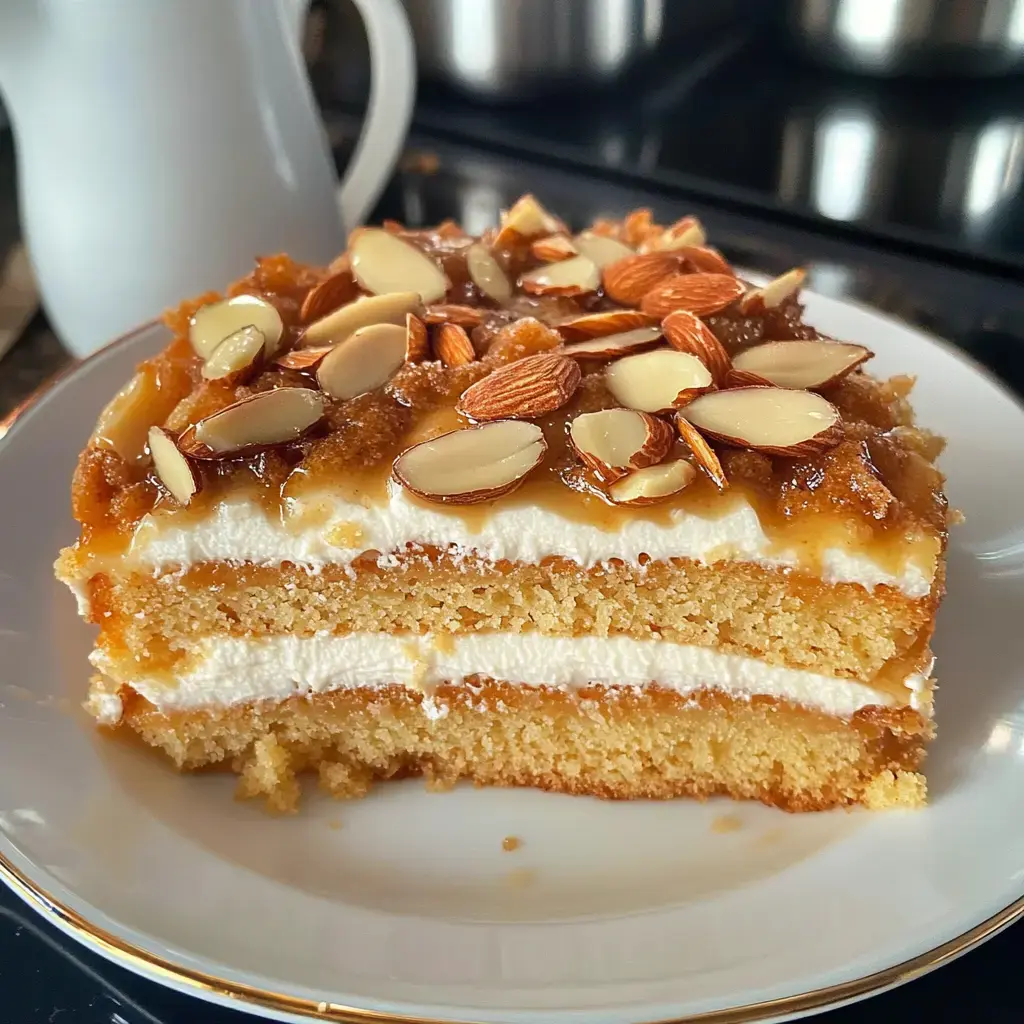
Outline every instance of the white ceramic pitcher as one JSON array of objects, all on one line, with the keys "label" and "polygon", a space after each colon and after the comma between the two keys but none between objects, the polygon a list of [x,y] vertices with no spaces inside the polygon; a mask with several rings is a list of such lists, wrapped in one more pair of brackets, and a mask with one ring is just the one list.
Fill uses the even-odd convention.
[{"label": "white ceramic pitcher", "polygon": [[371,53],[371,98],[361,139],[338,196],[334,167],[295,36],[307,10],[305,0],[0,0],[0,87],[15,133],[23,229],[49,317],[65,344],[82,356],[189,295],[219,287],[248,271],[254,256],[283,250],[302,260],[325,263],[344,248],[344,228],[360,222],[378,197],[394,165],[407,131],[415,90],[415,64],[411,34],[399,0],[354,0],[366,24]]}]

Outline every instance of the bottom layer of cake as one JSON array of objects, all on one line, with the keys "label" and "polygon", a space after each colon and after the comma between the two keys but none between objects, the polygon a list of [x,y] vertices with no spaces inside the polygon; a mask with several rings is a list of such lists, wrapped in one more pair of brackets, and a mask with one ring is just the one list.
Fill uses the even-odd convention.
[{"label": "bottom layer of cake", "polygon": [[298,805],[301,773],[317,772],[322,786],[338,797],[364,796],[374,780],[421,773],[432,786],[445,788],[463,777],[481,785],[530,786],[553,791],[618,799],[727,796],[760,801],[795,812],[859,804],[872,808],[920,806],[925,800],[925,780],[917,773],[933,725],[910,707],[866,707],[844,720],[772,697],[737,698],[709,689],[683,696],[654,686],[643,689],[591,687],[572,692],[485,682],[477,686],[441,686],[434,697],[448,708],[443,717],[423,707],[423,695],[400,686],[360,688],[230,706],[162,712],[126,687],[119,694],[124,710],[120,724],[136,731],[147,744],[163,749],[180,768],[225,767],[240,773],[239,795],[265,798],[272,810],[291,811]]}]

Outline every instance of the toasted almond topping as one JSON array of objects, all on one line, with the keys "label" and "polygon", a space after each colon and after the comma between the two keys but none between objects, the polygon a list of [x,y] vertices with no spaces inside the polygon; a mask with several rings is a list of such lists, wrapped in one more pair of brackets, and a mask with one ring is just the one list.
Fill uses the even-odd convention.
[{"label": "toasted almond topping", "polygon": [[316,348],[295,349],[277,356],[274,360],[274,364],[287,369],[302,370],[308,370],[314,368],[335,346],[323,346]]},{"label": "toasted almond topping", "polygon": [[201,420],[184,432],[178,440],[178,447],[185,455],[202,459],[226,458],[297,440],[320,422],[324,413],[324,398],[319,392],[308,388],[284,387],[251,395]]},{"label": "toasted almond topping", "polygon": [[177,404],[173,392],[168,388],[161,390],[159,375],[144,369],[136,372],[103,409],[98,418],[90,440],[90,445],[105,450],[116,452],[125,462],[133,463],[142,459],[145,453],[148,429],[155,422],[164,422]]},{"label": "toasted almond topping", "polygon": [[696,246],[703,246],[706,241],[706,235],[700,221],[694,216],[688,215],[681,218],[658,235],[646,240],[646,248],[651,251],[664,250],[675,250],[683,247]]},{"label": "toasted almond topping", "polygon": [[511,420],[501,420],[451,432],[413,446],[398,456],[393,467],[393,478],[411,492],[430,501],[455,504],[469,504],[492,500],[510,492],[520,485],[528,474],[542,462],[547,447],[542,430],[537,425]]},{"label": "toasted almond topping", "polygon": [[607,409],[577,416],[572,420],[568,436],[571,446],[583,462],[605,482],[614,481],[630,470],[643,468],[662,460],[674,443],[674,431],[666,421],[649,414],[628,409]]},{"label": "toasted almond topping", "polygon": [[734,362],[736,369],[753,373],[780,387],[803,389],[819,389],[835,383],[873,356],[873,352],[862,346],[848,343],[807,340],[768,341],[740,352]]},{"label": "toasted almond topping", "polygon": [[444,323],[435,328],[434,339],[434,350],[436,357],[441,360],[443,364],[449,368],[467,364],[475,360],[476,356],[472,343],[465,329],[456,323]]},{"label": "toasted almond topping", "polygon": [[182,505],[188,505],[192,498],[200,489],[200,477],[187,457],[181,453],[170,434],[159,426],[152,426],[148,433],[148,444],[158,478],[169,493]]},{"label": "toasted almond topping", "polygon": [[409,312],[406,317],[406,349],[405,362],[422,362],[430,358],[430,346],[427,328],[425,322],[414,313]]},{"label": "toasted almond topping", "polygon": [[652,413],[670,412],[683,406],[713,386],[712,376],[707,367],[696,356],[669,348],[661,348],[653,351],[625,357],[609,365],[605,371],[605,381],[612,395],[625,407]]},{"label": "toasted almond topping", "polygon": [[481,310],[471,306],[456,304],[438,304],[427,307],[423,319],[426,324],[434,324],[453,323],[466,328],[471,328],[480,325],[483,318]]},{"label": "toasted almond topping", "polygon": [[497,249],[515,245],[534,238],[566,231],[565,225],[545,210],[532,194],[525,194],[502,216],[500,229],[494,240],[494,245]]},{"label": "toasted almond topping", "polygon": [[685,310],[697,316],[708,316],[723,310],[743,294],[743,286],[736,277],[720,274],[696,273],[677,275],[667,278],[648,292],[640,304],[642,310],[658,317],[664,317],[677,310]]},{"label": "toasted almond topping", "polygon": [[435,261],[404,240],[382,229],[366,229],[359,234],[350,248],[353,275],[363,288],[377,296],[400,291],[415,291],[425,303],[439,302],[443,298],[449,287],[449,282]]},{"label": "toasted almond topping", "polygon": [[544,295],[577,296],[594,292],[601,286],[601,275],[596,265],[584,256],[576,256],[571,258],[537,268],[521,276],[520,283],[523,290],[531,294]]},{"label": "toasted almond topping", "polygon": [[652,211],[648,208],[639,208],[626,214],[622,222],[621,235],[624,241],[629,245],[635,247],[645,242],[652,234],[657,233],[658,229],[654,222]]},{"label": "toasted almond topping", "polygon": [[696,471],[692,465],[685,460],[680,459],[634,471],[609,487],[608,495],[617,504],[637,506],[651,504],[669,497],[681,491],[691,484],[696,476]]},{"label": "toasted almond topping", "polygon": [[716,392],[699,397],[687,407],[686,419],[701,432],[725,443],[786,457],[805,457],[819,453],[838,444],[843,436],[839,411],[831,403],[813,392],[770,387],[751,387]]},{"label": "toasted almond topping", "polygon": [[577,249],[572,241],[568,236],[561,234],[556,234],[535,240],[531,245],[531,254],[537,259],[546,262],[555,262],[570,258],[579,254]]},{"label": "toasted almond topping", "polygon": [[631,248],[616,238],[594,233],[593,231],[585,231],[576,236],[574,240],[575,247],[580,254],[586,256],[601,269],[610,264],[636,254]]},{"label": "toasted almond topping", "polygon": [[692,313],[682,310],[678,310],[669,314],[662,322],[662,330],[666,339],[674,349],[697,356],[708,368],[716,384],[721,385],[725,379],[731,366],[730,357],[718,339],[706,324]]},{"label": "toasted almond topping", "polygon": [[331,397],[340,400],[347,400],[376,389],[386,383],[405,361],[407,348],[407,331],[405,326],[380,323],[361,328],[330,352],[319,365],[316,377],[322,390]]},{"label": "toasted almond topping", "polygon": [[724,491],[728,486],[728,481],[718,456],[699,432],[684,418],[684,414],[680,413],[676,416],[677,428],[680,436],[690,449],[698,465],[704,470],[720,491]]},{"label": "toasted almond topping", "polygon": [[605,361],[642,351],[653,346],[661,339],[662,331],[659,326],[638,328],[613,335],[592,338],[564,346],[562,353],[578,360],[597,361]]},{"label": "toasted almond topping", "polygon": [[404,324],[408,313],[412,312],[421,315],[423,310],[419,294],[413,290],[360,298],[316,321],[305,328],[299,343],[303,347],[314,347],[337,344],[344,341],[359,329],[379,323]]},{"label": "toasted almond topping", "polygon": [[757,373],[732,367],[728,372],[721,386],[727,389],[733,389],[743,387],[767,387],[774,386],[771,381]]},{"label": "toasted almond topping", "polygon": [[672,251],[684,258],[688,266],[697,272],[716,273],[732,276],[736,276],[733,268],[720,252],[712,247],[701,245],[679,245],[673,247]]},{"label": "toasted almond topping", "polygon": [[657,326],[657,319],[637,310],[621,309],[580,315],[557,324],[556,328],[566,340],[571,341],[617,334],[632,330],[636,328]]},{"label": "toasted almond topping", "polygon": [[302,304],[300,318],[303,323],[310,323],[323,317],[340,307],[356,299],[359,295],[359,288],[352,273],[350,266],[346,266],[319,283],[308,292]]},{"label": "toasted almond topping", "polygon": [[240,295],[201,307],[190,319],[189,339],[193,348],[202,359],[207,359],[220,342],[243,327],[251,325],[261,330],[265,340],[265,356],[271,359],[279,347],[284,329],[283,321],[277,309],[263,298],[252,295]]},{"label": "toasted almond topping", "polygon": [[604,289],[609,298],[625,306],[639,306],[645,296],[656,286],[666,279],[678,274],[681,260],[673,253],[650,253],[630,256],[605,266],[602,275]]},{"label": "toasted almond topping", "polygon": [[558,353],[546,352],[516,361],[498,369],[469,387],[462,395],[456,407],[458,412],[476,421],[487,421],[503,419],[530,419],[555,411],[570,399],[578,387],[582,376],[578,365],[573,359]]},{"label": "toasted almond topping", "polygon": [[761,288],[755,289],[744,295],[740,302],[740,311],[749,315],[757,315],[776,307],[799,291],[806,278],[806,271],[802,268],[794,268],[769,282]]},{"label": "toasted almond topping", "polygon": [[225,338],[214,350],[204,364],[201,373],[203,378],[209,380],[218,380],[232,384],[241,382],[256,372],[262,363],[265,349],[265,338],[261,331],[251,325],[242,328]]},{"label": "toasted almond topping", "polygon": [[506,303],[511,299],[513,292],[511,283],[498,262],[484,243],[478,242],[470,246],[466,255],[467,271],[472,281],[483,294],[500,304]]},{"label": "toasted almond topping", "polygon": [[586,233],[595,235],[601,237],[609,237],[618,240],[621,235],[621,222],[607,218],[597,218],[591,225]]}]

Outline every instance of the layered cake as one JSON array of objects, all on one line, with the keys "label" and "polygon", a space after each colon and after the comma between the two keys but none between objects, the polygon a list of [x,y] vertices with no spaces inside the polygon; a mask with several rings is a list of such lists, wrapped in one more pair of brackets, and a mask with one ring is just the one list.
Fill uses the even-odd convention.
[{"label": "layered cake", "polygon": [[923,804],[922,756],[933,733],[930,638],[943,587],[947,508],[935,460],[943,442],[912,422],[909,376],[880,381],[867,373],[870,339],[828,339],[803,319],[799,268],[756,288],[738,276],[691,216],[664,227],[643,210],[575,233],[528,195],[479,239],[449,222],[421,231],[394,223],[353,231],[348,250],[325,269],[269,256],[224,295],[206,293],[165,317],[171,340],[109,403],[79,460],[72,495],[81,538],[58,557],[57,574],[77,594],[82,614],[99,627],[88,708],[105,729],[131,731],[183,770],[218,766],[239,773],[239,792],[291,811],[307,772],[338,797],[363,795],[375,780],[418,773],[440,788],[461,779],[623,799],[726,795],[802,811],[857,804],[875,808]]}]

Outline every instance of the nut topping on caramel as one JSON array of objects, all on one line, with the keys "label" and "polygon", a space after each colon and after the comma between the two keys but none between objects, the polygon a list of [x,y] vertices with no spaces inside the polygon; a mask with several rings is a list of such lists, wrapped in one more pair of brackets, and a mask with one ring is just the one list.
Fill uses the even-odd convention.
[{"label": "nut topping on caramel", "polygon": [[661,461],[668,453],[674,441],[674,432],[667,422],[652,415],[628,409],[608,409],[577,416],[570,425],[569,436],[570,444],[581,460],[605,482],[612,482],[631,470],[640,469]]},{"label": "nut topping on caramel", "polygon": [[223,340],[244,327],[252,326],[261,331],[265,340],[265,356],[269,359],[277,352],[284,330],[280,312],[268,301],[255,295],[239,295],[228,299],[202,306],[191,317],[189,328],[189,339],[195,352],[205,361]]},{"label": "nut topping on caramel", "polygon": [[714,386],[711,373],[702,361],[692,354],[679,352],[670,348],[661,348],[653,351],[625,357],[609,365],[605,371],[605,381],[611,393],[624,407],[652,413],[667,413],[684,406]]}]

